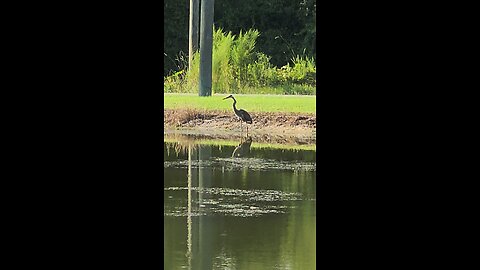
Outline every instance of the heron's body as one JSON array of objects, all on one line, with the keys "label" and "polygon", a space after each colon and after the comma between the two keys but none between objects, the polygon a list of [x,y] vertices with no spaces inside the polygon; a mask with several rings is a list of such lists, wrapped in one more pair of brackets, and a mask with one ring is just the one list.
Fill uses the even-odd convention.
[{"label": "heron's body", "polygon": [[[235,98],[231,95],[223,99],[232,98],[234,101],[233,105],[234,113],[239,117],[241,121],[242,122],[240,123],[245,122],[248,124],[252,124],[253,122],[251,116],[245,110],[241,109],[238,110],[236,107],[236,102]],[[247,134],[248,132],[248,125],[247,127]]]},{"label": "heron's body", "polygon": [[235,110],[235,114],[243,121],[249,124],[252,124],[252,120],[250,116],[245,110],[241,109],[239,110]]}]

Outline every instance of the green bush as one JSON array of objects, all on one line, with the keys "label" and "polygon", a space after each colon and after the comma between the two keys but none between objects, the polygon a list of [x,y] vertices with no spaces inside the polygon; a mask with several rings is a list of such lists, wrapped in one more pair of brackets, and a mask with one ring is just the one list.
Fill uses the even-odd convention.
[{"label": "green bush", "polygon": [[234,84],[234,72],[232,69],[231,62],[232,48],[233,50],[235,36],[230,33],[224,34],[221,28],[213,32],[213,47],[214,45],[212,56],[212,92],[214,93],[217,91],[222,91],[222,89],[226,91],[230,90]]},{"label": "green bush", "polygon": [[[212,78],[212,93],[255,93],[310,94],[315,94],[316,76],[316,70],[314,58],[299,56],[292,58],[290,63],[280,68],[276,68],[270,61],[271,57],[255,50],[256,39],[261,35],[256,29],[249,30],[236,36],[229,32],[225,34],[221,28],[214,30],[213,37]],[[194,53],[191,69],[188,70],[188,58],[181,55],[177,58],[178,66],[184,69],[164,78],[165,92],[187,92],[194,93],[198,92],[199,68],[200,61],[199,53]]]}]

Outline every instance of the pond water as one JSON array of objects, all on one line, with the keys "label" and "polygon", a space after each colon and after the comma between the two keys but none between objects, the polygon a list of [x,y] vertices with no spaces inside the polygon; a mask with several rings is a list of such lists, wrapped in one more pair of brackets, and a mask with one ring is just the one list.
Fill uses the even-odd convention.
[{"label": "pond water", "polygon": [[250,138],[241,140],[235,145],[210,144],[200,141],[190,140],[164,142],[164,269],[316,269],[316,163],[315,150],[281,149],[277,147],[257,147]]}]

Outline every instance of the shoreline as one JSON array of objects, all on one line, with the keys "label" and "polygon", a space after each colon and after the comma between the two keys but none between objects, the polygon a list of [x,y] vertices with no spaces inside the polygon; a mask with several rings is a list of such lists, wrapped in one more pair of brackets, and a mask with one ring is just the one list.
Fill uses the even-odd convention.
[{"label": "shoreline", "polygon": [[307,113],[266,112],[254,112],[250,113],[254,123],[250,125],[243,123],[243,133],[240,129],[240,120],[236,117],[232,111],[205,110],[197,109],[164,109],[164,135],[184,135],[201,136],[214,139],[237,139],[246,137],[246,126],[248,125],[248,136],[258,142],[290,144],[316,144],[316,115]]}]

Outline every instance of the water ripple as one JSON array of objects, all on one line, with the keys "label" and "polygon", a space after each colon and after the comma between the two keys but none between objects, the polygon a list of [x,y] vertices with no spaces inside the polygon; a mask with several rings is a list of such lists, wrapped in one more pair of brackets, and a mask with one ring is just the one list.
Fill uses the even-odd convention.
[{"label": "water ripple", "polygon": [[[187,201],[183,194],[179,195],[184,198],[181,206],[177,205],[166,209],[164,208],[164,216],[187,216],[222,215],[242,217],[251,217],[260,216],[266,214],[282,214],[289,208],[294,208],[286,202],[291,201],[297,201],[305,199],[302,194],[291,192],[284,192],[276,190],[247,190],[224,188],[200,188],[194,187],[191,191],[202,195],[202,200],[196,199],[192,201],[192,208],[189,213],[187,206]],[[174,201],[177,196],[171,191],[187,191],[188,187],[168,187],[163,190],[173,195],[167,196]]]},{"label": "water ripple", "polygon": [[[220,167],[228,171],[246,169],[244,168],[255,171],[278,170],[307,171],[316,171],[316,163],[312,162],[290,161],[282,161],[271,159],[249,158],[212,158],[208,160],[193,160],[191,163],[192,168]],[[164,168],[188,168],[188,160],[179,160],[175,161],[164,161]]]}]

